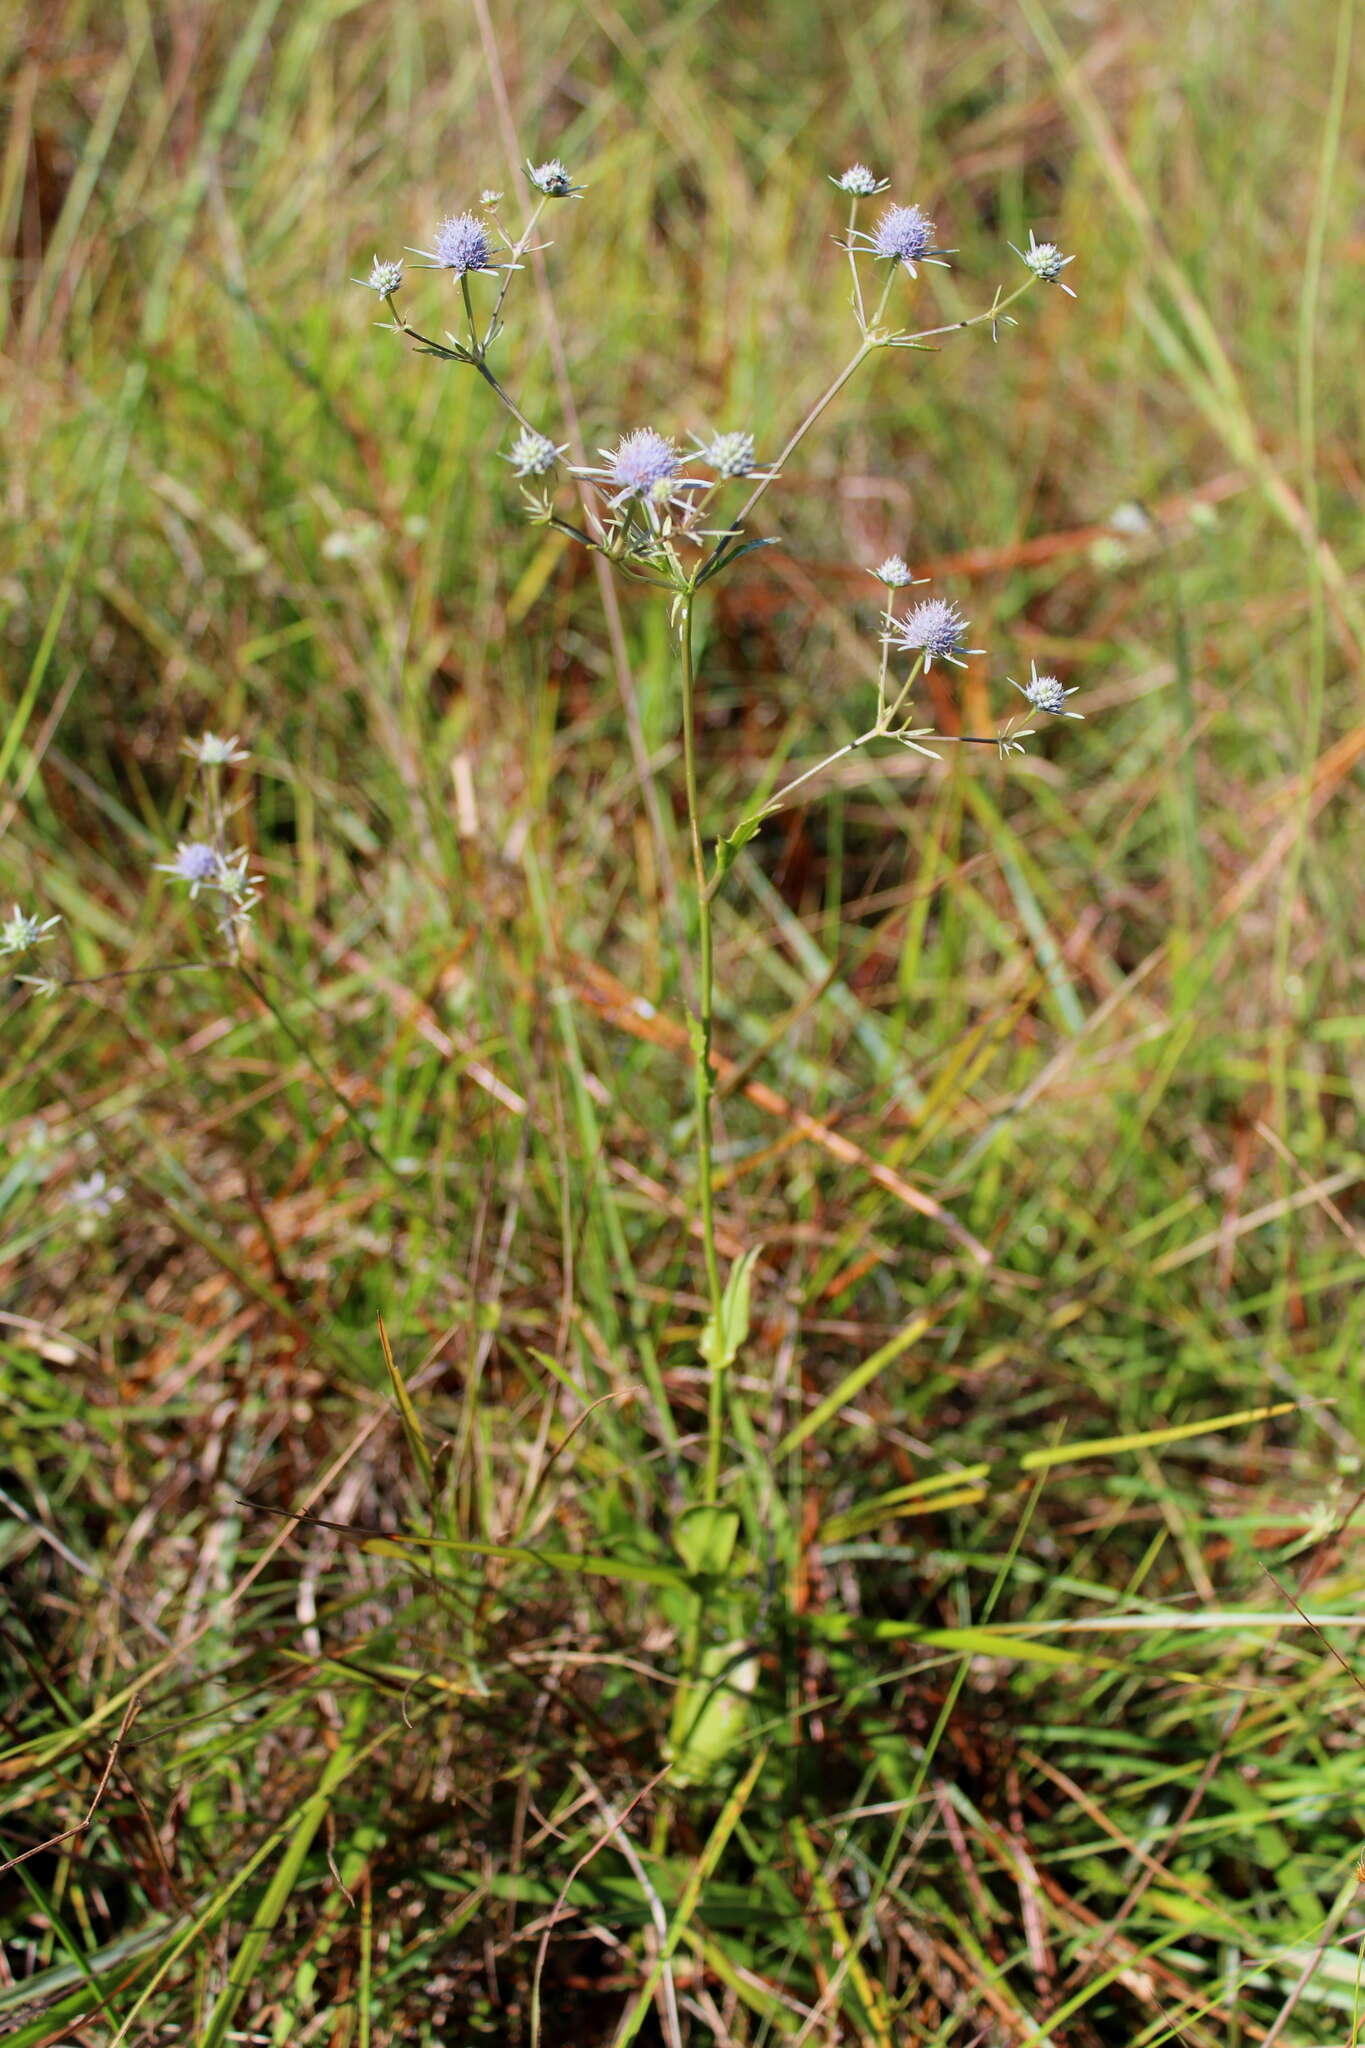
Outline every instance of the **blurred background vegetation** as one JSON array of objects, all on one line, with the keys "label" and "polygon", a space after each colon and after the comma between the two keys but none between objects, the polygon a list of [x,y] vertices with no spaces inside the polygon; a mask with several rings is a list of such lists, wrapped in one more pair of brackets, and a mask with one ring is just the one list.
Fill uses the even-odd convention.
[{"label": "blurred background vegetation", "polygon": [[[1346,2043],[1358,2023],[1361,1293],[1361,272],[1365,243],[1349,10],[1258,0],[925,0],[198,3],[56,4],[10,12],[0,182],[4,420],[0,895],[64,922],[47,958],[88,985],[45,999],[7,983],[0,1076],[0,1861],[0,2019],[12,2042],[967,2044]],[[664,614],[627,590],[614,637],[590,566],[522,517],[503,416],[469,373],[406,355],[350,280],[516,176],[519,156],[562,156],[590,190],[550,218],[549,299],[518,279],[498,363],[536,421],[561,421],[558,348],[589,449],[626,428],[751,428],[770,456],[852,342],[833,173],[861,157],[931,214],[956,258],[915,288],[927,319],[979,310],[1032,228],[1073,252],[1077,302],[1035,291],[1015,332],[873,361],[764,501],[772,548],[728,580],[703,622],[703,779],[711,829],[726,830],[776,762],[812,762],[865,724],[877,559],[896,548],[967,612],[988,658],[933,676],[925,707],[945,731],[987,730],[1032,658],[1081,692],[1021,764],[975,749],[846,764],[746,850],[718,906],[724,1252],[761,1248],[725,1483],[744,1520],[730,1571],[689,1583],[672,1541],[704,1415],[679,919],[685,918],[676,691]],[[249,980],[216,963],[205,924],[154,868],[187,829],[189,734],[241,734],[238,825],[267,884]],[[667,1768],[680,1647],[698,1600],[708,1655],[734,1677],[707,1761]],[[443,280],[414,276],[413,315],[441,325]],[[990,1247],[984,1268],[914,1189]]]}]

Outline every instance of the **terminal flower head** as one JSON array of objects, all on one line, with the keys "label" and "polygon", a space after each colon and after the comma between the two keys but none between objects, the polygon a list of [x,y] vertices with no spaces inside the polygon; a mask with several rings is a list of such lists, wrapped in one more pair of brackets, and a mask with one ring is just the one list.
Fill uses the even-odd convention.
[{"label": "terminal flower head", "polygon": [[372,269],[366,278],[351,281],[374,291],[382,298],[387,300],[395,294],[401,285],[403,277],[403,266],[402,261],[381,259],[376,255],[373,260]]},{"label": "terminal flower head", "polygon": [[855,163],[836,178],[831,175],[831,180],[838,189],[854,197],[869,197],[880,193],[888,188],[889,180],[878,179],[875,173],[862,163]]},{"label": "terminal flower head", "polygon": [[1063,255],[1057,245],[1050,242],[1038,242],[1031,228],[1028,250],[1020,250],[1014,244],[1010,245],[1035,277],[1046,284],[1056,283],[1074,299],[1077,294],[1063,281],[1061,273],[1075,258]]},{"label": "terminal flower head", "polygon": [[45,943],[54,927],[60,923],[60,918],[56,916],[43,920],[22,911],[17,904],[12,907],[11,915],[0,925],[0,957],[22,955]]},{"label": "terminal flower head", "polygon": [[1066,699],[1075,692],[1075,688],[1065,688],[1055,676],[1038,674],[1036,662],[1031,662],[1031,675],[1027,684],[1020,684],[1012,678],[1007,678],[1020,692],[1034,709],[1056,715],[1079,719],[1084,715],[1066,710]]},{"label": "terminal flower head", "polygon": [[855,231],[854,239],[876,258],[900,263],[914,276],[918,275],[916,265],[921,262],[941,263],[949,252],[935,247],[935,223],[917,206],[892,205],[884,211],[874,229],[867,233]]},{"label": "terminal flower head", "polygon": [[[891,590],[910,586],[916,582],[911,573],[909,566],[901,555],[892,553],[885,558],[872,573],[878,581]],[[917,579],[924,582],[929,579]]]},{"label": "terminal flower head", "polygon": [[207,731],[197,737],[185,739],[182,751],[198,765],[203,768],[236,765],[250,758],[249,751],[241,746],[235,736],[224,738]]},{"label": "terminal flower head", "polygon": [[574,185],[568,171],[562,162],[556,159],[537,165],[527,164],[527,175],[534,188],[544,196],[554,198],[572,198],[580,196],[586,188]]},{"label": "terminal flower head", "polygon": [[430,259],[425,267],[447,269],[459,278],[474,272],[489,272],[506,267],[497,257],[495,240],[487,225],[473,214],[466,213],[447,217],[438,224],[431,250],[416,252]]},{"label": "terminal flower head", "polygon": [[899,651],[922,655],[926,672],[937,658],[965,668],[962,655],[980,653],[982,649],[970,649],[965,643],[969,622],[956,605],[941,598],[921,601],[906,614],[892,620],[886,638],[889,644]]}]

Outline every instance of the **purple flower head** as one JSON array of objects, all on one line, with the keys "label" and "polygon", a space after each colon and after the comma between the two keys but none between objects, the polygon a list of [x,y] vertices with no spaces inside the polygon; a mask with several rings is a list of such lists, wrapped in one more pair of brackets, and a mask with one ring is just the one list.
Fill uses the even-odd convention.
[{"label": "purple flower head", "polygon": [[1031,662],[1031,675],[1027,684],[1020,684],[1009,678],[1015,688],[1019,690],[1033,708],[1050,714],[1080,719],[1082,714],[1066,711],[1066,699],[1074,693],[1074,688],[1067,688],[1053,675],[1039,675],[1035,662]]},{"label": "purple flower head", "polygon": [[591,481],[608,496],[609,507],[614,513],[633,500],[655,513],[673,505],[686,506],[689,493],[706,489],[705,480],[679,475],[683,459],[674,441],[651,428],[641,428],[624,435],[614,448],[601,448],[602,466],[578,468],[573,473]]},{"label": "purple flower head", "polygon": [[1056,283],[1074,299],[1075,293],[1062,280],[1061,273],[1075,258],[1062,255],[1058,246],[1050,242],[1038,242],[1031,228],[1028,250],[1020,250],[1014,244],[1010,245],[1035,277],[1042,282],[1050,284]]},{"label": "purple flower head", "polygon": [[870,197],[885,190],[889,181],[878,179],[875,173],[862,163],[855,163],[837,178],[832,178],[838,189],[854,197]]},{"label": "purple flower head", "polygon": [[890,589],[905,588],[915,581],[908,565],[902,557],[897,554],[891,554],[882,561],[873,572],[877,580]]},{"label": "purple flower head", "polygon": [[902,262],[913,271],[914,264],[927,258],[934,249],[934,224],[917,205],[888,207],[884,212],[870,238],[870,245],[875,257]]},{"label": "purple flower head", "polygon": [[964,667],[961,655],[982,651],[966,647],[965,638],[969,622],[956,605],[942,599],[929,599],[918,604],[908,613],[894,620],[886,639],[899,651],[923,655],[926,672],[936,658]]},{"label": "purple flower head", "polygon": [[651,428],[642,428],[625,435],[613,451],[603,451],[608,461],[608,480],[624,497],[652,495],[660,486],[676,477],[681,466],[681,457],[674,443]]},{"label": "purple flower head", "polygon": [[437,267],[449,269],[458,277],[473,272],[490,271],[498,267],[494,258],[494,243],[486,225],[472,214],[462,214],[443,219],[437,228],[431,253]]},{"label": "purple flower head", "polygon": [[158,864],[160,870],[190,884],[192,889],[216,880],[220,873],[222,863],[218,849],[209,842],[180,842],[172,862]]}]

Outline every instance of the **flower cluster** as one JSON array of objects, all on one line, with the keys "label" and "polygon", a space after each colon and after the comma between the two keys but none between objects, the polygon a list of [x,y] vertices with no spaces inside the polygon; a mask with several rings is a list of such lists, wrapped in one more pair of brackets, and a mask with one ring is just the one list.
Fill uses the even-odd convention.
[{"label": "flower cluster", "polygon": [[[778,471],[758,468],[755,435],[743,428],[692,436],[688,447],[653,425],[631,427],[597,450],[597,460],[570,462],[567,473],[591,490],[585,519],[576,524],[558,508],[556,486],[571,448],[534,426],[489,367],[490,349],[501,333],[508,288],[548,202],[579,198],[584,190],[561,159],[525,160],[524,174],[535,196],[517,240],[497,211],[502,194],[485,190],[477,212],[451,213],[439,223],[423,266],[448,271],[462,286],[473,273],[505,272],[488,319],[476,319],[470,292],[464,289],[468,335],[438,341],[418,332],[394,304],[403,266],[376,258],[366,285],[390,305],[396,330],[421,352],[476,367],[518,423],[504,459],[523,485],[527,516],[604,555],[621,574],[672,592],[675,614],[692,603],[700,587],[754,548],[772,543],[745,532],[754,506]],[[851,270],[852,304],[862,343],[849,371],[873,348],[922,348],[945,328],[905,333],[883,318],[900,271],[916,279],[923,264],[943,266],[954,251],[941,245],[936,224],[922,205],[891,201],[867,228],[854,227],[859,202],[889,191],[889,181],[857,160],[829,179],[851,202],[848,227],[841,239]],[[896,611],[896,594],[920,583],[903,556],[892,551],[871,571],[884,592],[878,708],[873,734],[912,743],[907,708],[917,677],[940,663],[962,668],[980,649],[968,646],[969,620],[954,602],[935,596]],[[191,890],[250,895],[244,854],[228,852],[220,830],[181,843],[166,869]],[[999,285],[989,306],[954,323],[956,327],[988,326],[993,338],[1016,323],[1009,309],[1034,283],[1059,284],[1073,259],[1030,229],[1027,249],[1016,251],[1030,275],[1012,291]],[[1014,683],[1033,711],[1075,718],[1065,705],[1072,691],[1034,668],[1028,683]],[[743,481],[752,486],[739,514],[727,523],[720,507],[725,486]],[[995,737],[1003,753],[1018,752],[1027,733],[1014,718]],[[840,378],[783,446],[793,450],[844,381]],[[888,671],[893,654],[912,658],[910,676],[897,686]],[[867,293],[868,263],[883,267],[875,292]]]},{"label": "flower cluster", "polygon": [[228,846],[227,830],[229,815],[222,788],[223,769],[245,762],[250,756],[234,736],[226,738],[208,731],[186,740],[182,749],[199,770],[201,829],[196,836],[179,841],[172,859],[154,864],[156,869],[184,886],[192,902],[207,894],[213,905],[219,931],[231,959],[237,958],[260,896],[259,879],[251,873],[248,849]]}]

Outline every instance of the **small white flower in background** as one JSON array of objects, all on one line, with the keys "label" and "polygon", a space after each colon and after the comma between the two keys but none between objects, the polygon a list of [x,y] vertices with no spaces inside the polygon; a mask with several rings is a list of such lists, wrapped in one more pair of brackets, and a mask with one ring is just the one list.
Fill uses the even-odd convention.
[{"label": "small white flower in background", "polygon": [[380,259],[376,254],[371,271],[365,279],[355,278],[352,282],[374,291],[384,299],[391,298],[401,285],[403,276],[403,265],[401,261]]},{"label": "small white flower in background", "polygon": [[244,848],[238,848],[229,853],[219,856],[219,868],[213,883],[244,918],[261,896],[256,879],[249,872],[250,853]]},{"label": "small white flower in background", "polygon": [[558,159],[549,161],[537,166],[527,162],[527,176],[534,188],[544,196],[555,198],[577,198],[587,188],[573,185],[568,169]]},{"label": "small white flower in background", "polygon": [[518,435],[509,454],[502,458],[511,464],[517,477],[543,476],[554,468],[561,456],[567,452],[567,444],[558,447],[549,438],[530,429],[524,429]]},{"label": "small white flower in background", "polygon": [[485,189],[480,194],[480,205],[490,209],[497,206],[504,196],[502,192],[494,189]]},{"label": "small white flower in background", "polygon": [[183,752],[198,765],[205,768],[235,765],[250,759],[249,751],[241,746],[236,736],[223,738],[209,731],[197,737],[187,738],[183,744]]},{"label": "small white flower in background", "polygon": [[917,206],[893,205],[885,210],[871,233],[855,231],[854,239],[876,258],[902,264],[914,278],[918,275],[916,266],[920,261],[946,267],[943,259],[953,252],[935,246],[935,223]]},{"label": "small white flower in background", "polygon": [[1019,250],[1016,245],[1009,244],[1034,276],[1042,282],[1059,284],[1068,295],[1075,298],[1076,294],[1063,280],[1061,274],[1064,268],[1075,261],[1074,257],[1063,256],[1058,246],[1050,242],[1038,242],[1031,228],[1028,250]]},{"label": "small white flower in background", "polygon": [[1075,688],[1065,688],[1054,675],[1039,675],[1035,662],[1031,662],[1031,676],[1027,684],[1020,684],[1012,678],[1007,678],[1035,709],[1055,715],[1081,720],[1084,715],[1066,710],[1066,699],[1075,692]]},{"label": "small white flower in background", "polygon": [[889,589],[897,589],[911,586],[917,582],[925,582],[930,579],[915,579],[906,561],[898,554],[891,554],[882,561],[872,573],[878,581]]},{"label": "small white flower in background", "polygon": [[891,646],[903,652],[923,654],[926,673],[936,658],[963,668],[966,664],[960,656],[983,652],[964,644],[969,622],[956,605],[942,599],[930,599],[917,604],[910,612],[890,622],[890,629],[884,637]]},{"label": "small white flower in background", "polygon": [[56,916],[43,920],[24,912],[15,904],[10,917],[0,924],[0,957],[21,955],[31,951],[46,942],[52,931],[62,921]]},{"label": "small white flower in background", "polygon": [[103,1169],[97,1169],[88,1176],[73,1182],[67,1191],[66,1204],[85,1218],[106,1218],[124,1197],[125,1191],[122,1186],[110,1183]]},{"label": "small white flower in background", "polygon": [[855,163],[836,178],[831,173],[831,180],[838,189],[854,197],[871,197],[887,189],[890,181],[878,178],[875,173],[862,163]]}]

